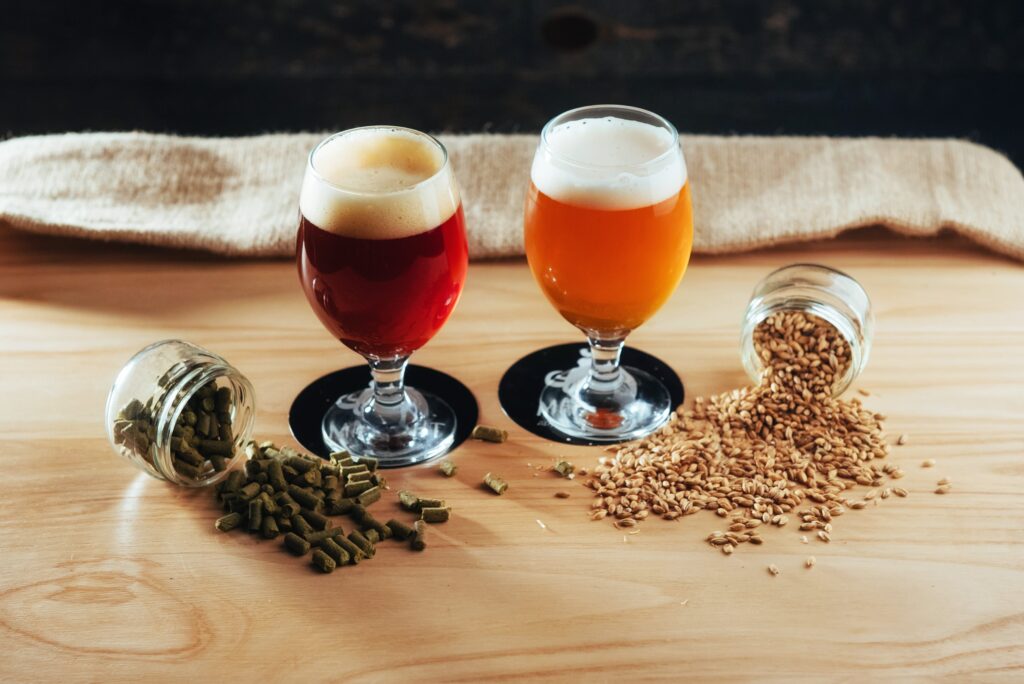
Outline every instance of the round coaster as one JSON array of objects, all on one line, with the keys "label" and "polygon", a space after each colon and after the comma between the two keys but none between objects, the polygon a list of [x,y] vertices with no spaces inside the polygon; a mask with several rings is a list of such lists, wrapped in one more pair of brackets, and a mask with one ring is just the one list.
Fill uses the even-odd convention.
[{"label": "round coaster", "polygon": [[[597,441],[569,436],[554,430],[540,414],[539,407],[541,394],[544,388],[558,382],[555,376],[576,366],[583,366],[589,363],[589,346],[585,343],[569,343],[545,348],[534,352],[520,359],[507,370],[500,382],[498,390],[500,404],[503,410],[515,423],[534,434],[556,442],[585,446],[608,445],[608,441]],[[669,392],[673,408],[678,407],[684,400],[684,387],[678,375],[666,364],[654,356],[627,346],[623,350],[621,358],[623,367],[642,370],[659,380]]]},{"label": "round coaster", "polygon": [[[292,434],[303,447],[325,459],[329,457],[330,449],[325,445],[322,433],[322,420],[327,411],[340,397],[366,388],[371,380],[368,366],[363,365],[338,370],[316,380],[301,391],[292,403],[289,414],[289,423]],[[455,411],[456,425],[454,439],[448,451],[453,450],[468,438],[478,419],[478,405],[471,391],[455,378],[437,370],[415,365],[408,365],[405,377],[407,385],[433,394],[444,400]]]}]

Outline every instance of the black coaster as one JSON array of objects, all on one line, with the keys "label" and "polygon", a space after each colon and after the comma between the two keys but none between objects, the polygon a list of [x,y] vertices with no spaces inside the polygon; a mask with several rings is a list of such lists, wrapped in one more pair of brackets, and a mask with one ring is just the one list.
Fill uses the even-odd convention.
[{"label": "black coaster", "polygon": [[[339,370],[319,378],[301,391],[292,403],[289,414],[289,423],[292,434],[303,447],[325,459],[329,457],[330,449],[325,445],[322,435],[322,420],[329,407],[341,396],[366,388],[371,380],[368,366],[363,365]],[[456,431],[450,452],[468,438],[478,419],[478,405],[471,391],[463,384],[451,376],[430,368],[409,364],[405,377],[407,385],[431,393],[446,401],[456,415]]]},{"label": "black coaster", "polygon": [[[585,446],[608,445],[607,441],[600,442],[568,436],[551,428],[539,412],[539,400],[549,376],[589,362],[589,346],[584,343],[569,343],[545,348],[532,353],[520,359],[507,370],[500,382],[498,390],[500,404],[503,410],[515,423],[534,434],[556,442]],[[646,372],[658,379],[667,388],[674,408],[680,405],[684,398],[684,387],[678,375],[666,364],[654,356],[627,346],[623,349],[621,360],[625,368],[636,368]]]}]

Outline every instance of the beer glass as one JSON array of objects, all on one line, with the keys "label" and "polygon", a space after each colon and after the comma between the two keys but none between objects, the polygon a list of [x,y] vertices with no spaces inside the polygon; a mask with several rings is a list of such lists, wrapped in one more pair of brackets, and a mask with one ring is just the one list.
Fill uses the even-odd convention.
[{"label": "beer glass", "polygon": [[686,269],[692,246],[692,209],[685,162],[676,129],[666,119],[645,110],[625,106],[601,105],[575,109],[555,117],[544,127],[534,158],[525,212],[525,247],[530,268],[545,295],[562,316],[588,336],[589,356],[576,368],[548,374],[540,402],[540,412],[550,426],[567,435],[599,442],[615,442],[638,438],[660,427],[673,410],[668,390],[648,372],[620,367],[620,355],[627,335],[651,317],[673,293]]},{"label": "beer glass", "polygon": [[415,130],[392,126],[370,126],[343,131],[327,138],[314,148],[308,159],[300,199],[300,220],[297,243],[297,265],[304,293],[323,326],[341,342],[367,359],[372,379],[369,389],[341,397],[328,410],[322,421],[323,439],[329,448],[378,458],[383,466],[409,465],[442,455],[453,442],[456,419],[453,410],[439,397],[404,386],[404,374],[411,354],[431,339],[449,318],[463,289],[468,263],[468,249],[458,188],[444,146],[431,136]]}]

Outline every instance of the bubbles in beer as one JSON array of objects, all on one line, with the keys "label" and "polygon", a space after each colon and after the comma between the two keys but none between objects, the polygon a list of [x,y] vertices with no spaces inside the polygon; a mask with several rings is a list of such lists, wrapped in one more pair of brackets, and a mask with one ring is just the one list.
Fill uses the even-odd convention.
[{"label": "bubbles in beer", "polygon": [[349,131],[331,138],[315,150],[311,161],[315,174],[307,173],[300,197],[300,210],[305,218],[323,230],[341,235],[366,239],[392,239],[410,236],[436,228],[452,216],[459,206],[459,193],[450,169],[445,163],[444,153],[428,136],[400,128],[376,127]]},{"label": "bubbles in beer", "polygon": [[620,210],[633,209],[658,203],[678,194],[688,177],[682,154],[666,154],[675,143],[672,134],[664,128],[646,123],[614,117],[604,117],[570,121],[558,125],[548,131],[545,140],[546,144],[539,147],[533,163],[531,178],[538,190],[551,198],[568,204],[597,209]]}]

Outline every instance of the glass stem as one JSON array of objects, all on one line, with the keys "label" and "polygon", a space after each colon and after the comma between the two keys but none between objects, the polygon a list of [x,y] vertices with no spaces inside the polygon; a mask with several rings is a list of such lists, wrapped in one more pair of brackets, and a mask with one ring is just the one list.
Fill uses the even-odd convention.
[{"label": "glass stem", "polygon": [[404,376],[409,360],[409,355],[387,359],[367,358],[372,378],[373,400],[373,412],[383,421],[390,424],[398,422],[402,418],[403,409],[407,409],[407,397],[404,385]]},{"label": "glass stem", "polygon": [[588,334],[588,339],[591,355],[591,367],[588,385],[588,389],[592,392],[601,393],[611,393],[622,383],[622,372],[620,368],[620,359],[626,336],[625,333],[619,336],[608,338],[601,337],[594,334]]}]

